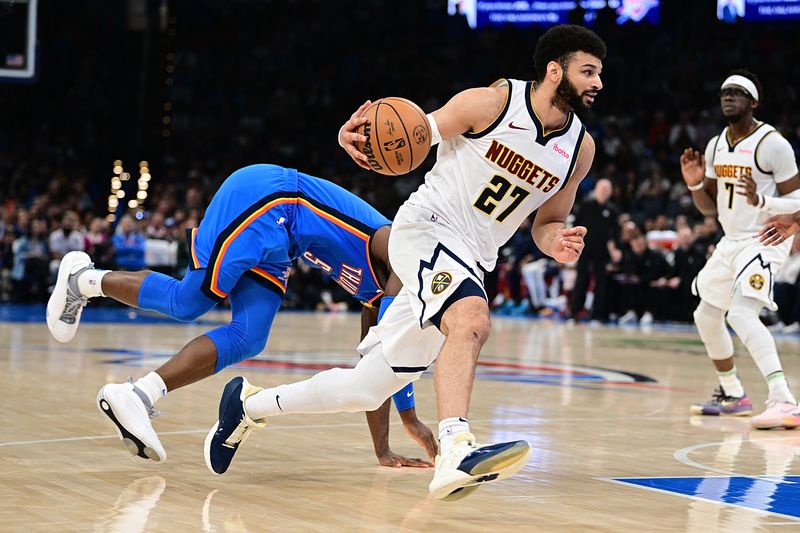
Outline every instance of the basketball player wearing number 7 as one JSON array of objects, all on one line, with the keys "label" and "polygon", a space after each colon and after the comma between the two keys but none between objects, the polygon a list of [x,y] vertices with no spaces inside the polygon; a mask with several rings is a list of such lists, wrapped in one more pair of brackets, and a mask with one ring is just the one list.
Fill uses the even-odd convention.
[{"label": "basketball player wearing number 7", "polygon": [[693,283],[693,292],[702,299],[694,314],[695,324],[709,356],[716,368],[720,385],[709,401],[690,406],[692,414],[748,416],[754,409],[738,376],[733,357],[733,344],[725,324],[726,320],[745,346],[768,384],[769,393],[765,411],[751,419],[751,424],[758,429],[783,428],[789,429],[800,426],[800,410],[784,375],[773,338],[758,316],[763,307],[776,308],[772,298],[772,276],[788,256],[792,240],[769,247],[755,239],[770,213],[792,212],[800,208],[800,179],[792,147],[772,126],[754,119],[753,114],[763,95],[758,78],[746,70],[735,71],[722,83],[719,94],[721,108],[728,124],[722,133],[709,141],[704,156],[688,148],[680,158],[682,175],[699,210],[705,215],[717,215],[725,233],[710,258]]},{"label": "basketball player wearing number 7", "polygon": [[[419,377],[434,360],[441,451],[429,490],[436,498],[461,497],[483,483],[511,476],[526,464],[532,450],[526,440],[481,446],[472,433],[467,419],[477,357],[490,332],[490,319],[482,272],[494,269],[498,250],[533,211],[538,209],[531,235],[542,251],[562,263],[577,261],[583,248],[584,227],[566,228],[565,221],[571,209],[579,183],[590,168],[596,146],[576,114],[590,107],[602,86],[600,74],[607,47],[592,31],[576,26],[558,26],[549,30],[537,43],[534,58],[538,77],[536,81],[501,80],[490,87],[465,90],[428,116],[433,144],[439,143],[437,162],[422,185],[399,210],[389,235],[389,263],[404,285],[377,327],[373,327],[357,349],[364,357],[353,372],[361,372],[356,389],[366,388],[384,397]],[[309,380],[251,394],[233,389],[223,394],[219,420],[206,442],[207,463],[216,473],[224,472],[255,419],[297,412],[331,412],[341,410],[347,392],[340,376],[322,373]],[[368,140],[355,130],[367,120],[358,116],[370,102],[365,103],[342,127],[339,141],[358,165],[370,170],[369,160],[354,145]]]}]

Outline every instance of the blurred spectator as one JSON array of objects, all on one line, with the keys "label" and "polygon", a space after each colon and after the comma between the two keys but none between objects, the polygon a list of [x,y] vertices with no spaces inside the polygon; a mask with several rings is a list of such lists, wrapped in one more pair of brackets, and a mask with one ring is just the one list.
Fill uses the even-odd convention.
[{"label": "blurred spectator", "polygon": [[657,280],[668,277],[669,271],[669,266],[664,255],[660,250],[648,248],[644,236],[639,233],[632,237],[629,244],[629,249],[625,251],[620,267],[620,273],[616,275],[620,288],[623,315],[619,319],[619,324],[628,324],[640,322],[644,326],[652,323],[655,313],[659,311],[658,293],[662,292],[663,286],[658,286]]},{"label": "blurred spectator", "polygon": [[668,145],[670,131],[671,129],[669,124],[666,119],[666,116],[663,110],[657,110],[654,114],[653,120],[647,134],[647,145],[652,149],[656,149]]},{"label": "blurred spectator", "polygon": [[670,182],[663,175],[662,171],[658,166],[654,165],[651,171],[650,176],[641,183],[637,191],[638,203],[638,209],[643,219],[653,219],[664,212],[666,205],[670,188]]},{"label": "blurred spectator", "polygon": [[681,110],[679,117],[679,122],[670,128],[669,140],[669,144],[673,151],[678,152],[690,147],[694,148],[698,148],[698,135],[697,130],[694,125],[690,123],[690,113],[686,110]]},{"label": "blurred spectator", "polygon": [[79,218],[76,212],[72,211],[66,211],[61,219],[60,227],[52,232],[49,237],[49,245],[51,254],[55,264],[55,270],[56,272],[61,258],[71,251],[85,251],[85,239],[84,235],[79,228]]},{"label": "blurred spectator", "polygon": [[646,236],[646,240],[649,247],[657,247],[666,250],[672,250],[676,244],[677,234],[674,230],[670,229],[670,221],[664,214],[656,216],[652,223],[652,228],[647,231]]},{"label": "blurred spectator", "polygon": [[169,228],[166,227],[164,214],[160,212],[153,212],[146,227],[146,234],[148,239],[154,239],[173,240],[172,235]]},{"label": "blurred spectator", "polygon": [[12,290],[10,278],[10,273],[13,266],[13,244],[16,238],[13,225],[9,224],[5,226],[2,237],[0,240],[0,301],[6,301],[10,299]]},{"label": "blurred spectator", "polygon": [[523,282],[522,270],[524,266],[541,258],[542,254],[536,246],[531,237],[531,231],[532,219],[527,217],[505,246],[501,248],[500,254],[504,259],[498,267],[497,294],[493,301],[493,305],[498,306],[498,312],[502,314],[519,315],[532,311],[537,312],[544,307],[544,302],[539,291],[540,286],[535,286],[532,292],[530,286]]},{"label": "blurred spectator", "polygon": [[114,248],[116,252],[116,262],[118,270],[126,270],[135,271],[142,270],[146,267],[145,258],[145,237],[137,230],[137,223],[131,215],[126,215],[121,218],[117,231],[112,240]]},{"label": "blurred spectator", "polygon": [[687,226],[682,226],[677,233],[677,246],[672,255],[672,266],[669,286],[677,290],[674,300],[674,313],[667,318],[682,321],[693,322],[692,314],[700,300],[692,294],[691,285],[697,274],[706,263],[706,250],[696,243],[692,229]]},{"label": "blurred spectator", "polygon": [[115,260],[115,252],[111,241],[110,232],[110,225],[108,221],[102,218],[96,217],[90,222],[89,229],[86,235],[86,251],[92,259],[96,269],[101,269],[112,270],[116,269]]},{"label": "blurred spectator", "polygon": [[44,302],[48,298],[50,251],[46,240],[47,232],[47,224],[44,219],[38,218],[31,222],[29,231],[23,234],[13,242],[13,254],[14,262],[10,277],[12,281],[14,300],[18,302]]},{"label": "blurred spectator", "polygon": [[608,309],[606,304],[607,274],[607,266],[611,257],[617,262],[621,260],[621,253],[617,247],[620,231],[618,220],[620,214],[616,206],[609,201],[613,191],[611,182],[606,179],[600,179],[595,186],[593,197],[580,204],[574,222],[574,226],[585,226],[588,230],[585,240],[585,246],[577,264],[577,276],[571,302],[570,317],[575,321],[585,302],[588,288],[592,279],[594,280],[594,294],[591,315],[592,320],[608,321]]}]

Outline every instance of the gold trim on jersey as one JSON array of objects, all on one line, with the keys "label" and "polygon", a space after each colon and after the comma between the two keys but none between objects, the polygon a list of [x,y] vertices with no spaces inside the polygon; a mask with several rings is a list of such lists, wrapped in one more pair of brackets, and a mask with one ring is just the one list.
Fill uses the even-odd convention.
[{"label": "gold trim on jersey", "polygon": [[496,128],[505,116],[510,106],[512,89],[512,85],[511,81],[505,78],[502,78],[493,83],[490,87],[498,87],[503,82],[505,82],[508,88],[505,101],[502,109],[498,116],[488,125],[477,132],[471,131],[466,132],[462,135],[467,138],[473,139],[482,137],[489,133]]},{"label": "gold trim on jersey", "polygon": [[775,174],[771,171],[766,171],[761,168],[758,162],[758,151],[763,141],[767,137],[772,133],[776,133],[779,135],[781,135],[779,131],[774,129],[765,134],[759,141],[756,146],[754,150],[754,162],[757,169],[764,174],[771,175]]},{"label": "gold trim on jersey", "polygon": [[581,152],[583,144],[585,139],[586,129],[585,125],[581,125],[581,129],[578,135],[576,142],[577,149],[573,158],[571,162],[567,173],[565,178],[562,182],[559,188],[559,192],[565,186],[572,176]]},{"label": "gold trim on jersey", "polygon": [[535,141],[539,144],[544,146],[552,139],[568,133],[573,123],[574,113],[568,112],[565,123],[562,127],[546,132],[543,124],[533,106],[532,101],[534,86],[533,82],[529,81],[526,83],[525,98],[526,107],[535,127],[536,133]]},{"label": "gold trim on jersey", "polygon": [[738,139],[731,145],[730,132],[730,127],[727,127],[725,131],[725,139],[728,146],[728,151],[733,152],[735,147],[739,144],[746,139],[750,137],[758,131],[762,127],[767,124],[764,122],[760,122],[755,129],[746,135]]}]

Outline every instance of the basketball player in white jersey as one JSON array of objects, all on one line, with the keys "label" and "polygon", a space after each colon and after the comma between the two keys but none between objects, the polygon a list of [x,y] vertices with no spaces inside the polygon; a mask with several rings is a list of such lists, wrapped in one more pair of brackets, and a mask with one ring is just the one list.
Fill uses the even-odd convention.
[{"label": "basketball player in white jersey", "polygon": [[[576,113],[589,108],[602,86],[600,74],[607,47],[592,31],[578,26],[558,26],[549,30],[537,43],[534,57],[538,81],[501,80],[490,87],[467,89],[428,116],[434,144],[439,143],[437,162],[422,185],[399,210],[392,226],[389,243],[390,263],[404,285],[377,327],[373,327],[357,349],[364,357],[353,370],[328,370],[304,382],[260,390],[238,377],[228,384],[221,400],[219,420],[206,437],[205,460],[214,473],[224,473],[243,438],[266,417],[291,413],[371,410],[412,380],[416,380],[436,359],[435,382],[438,403],[440,450],[430,491],[437,498],[465,496],[481,483],[511,476],[526,464],[532,449],[525,440],[481,446],[471,432],[467,417],[477,358],[490,332],[489,310],[482,272],[494,269],[499,247],[506,242],[529,214],[538,209],[531,236],[544,253],[563,263],[577,261],[583,248],[584,227],[566,228],[565,221],[573,205],[577,187],[590,168],[596,148]],[[353,144],[367,139],[354,131],[367,119],[357,118],[368,102],[343,126],[338,139],[348,153],[362,168],[370,169],[366,158]]]},{"label": "basketball player in white jersey", "polygon": [[785,378],[772,336],[758,318],[762,307],[776,308],[772,298],[773,275],[788,256],[791,239],[776,246],[767,246],[755,239],[770,213],[792,212],[800,207],[800,179],[792,147],[772,126],[754,119],[753,114],[764,94],[756,75],[744,70],[732,72],[720,87],[720,105],[728,124],[721,134],[709,140],[704,156],[688,148],[681,157],[681,172],[698,209],[705,215],[716,214],[725,233],[708,262],[695,279],[692,290],[702,299],[694,314],[695,322],[708,354],[717,370],[720,385],[707,403],[691,405],[692,414],[749,416],[754,410],[738,376],[733,357],[733,346],[725,320],[740,338],[767,382],[769,391],[766,410],[750,420],[753,427],[761,429],[800,427],[800,410]]}]

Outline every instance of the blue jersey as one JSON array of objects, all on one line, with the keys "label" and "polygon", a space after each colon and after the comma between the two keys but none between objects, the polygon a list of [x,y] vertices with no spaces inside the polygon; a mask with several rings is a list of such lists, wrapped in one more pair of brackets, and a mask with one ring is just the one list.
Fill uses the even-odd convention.
[{"label": "blue jersey", "polygon": [[295,258],[301,257],[309,264],[323,271],[357,299],[369,306],[382,295],[382,289],[370,263],[369,244],[376,230],[391,222],[364,201],[333,183],[283,167],[262,164],[249,166],[234,172],[222,185],[213,198],[199,227],[191,231],[191,269],[206,268],[202,289],[205,294],[215,300],[224,299],[243,274],[255,279],[281,294],[285,293],[288,269]]}]

